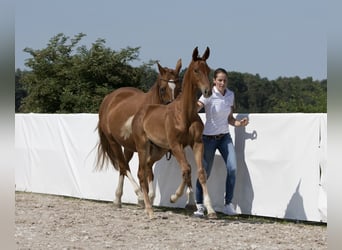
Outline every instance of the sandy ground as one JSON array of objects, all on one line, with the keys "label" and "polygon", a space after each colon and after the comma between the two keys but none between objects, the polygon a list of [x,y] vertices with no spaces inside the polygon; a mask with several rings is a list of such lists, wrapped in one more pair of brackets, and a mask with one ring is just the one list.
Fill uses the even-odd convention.
[{"label": "sandy ground", "polygon": [[160,208],[154,207],[155,219],[149,219],[142,209],[134,205],[124,204],[122,208],[115,208],[111,202],[100,202],[59,196],[21,192],[16,192],[15,225],[15,239],[17,249],[102,249],[235,249],[258,249],[262,250],[271,249],[298,249],[302,250],[311,249],[317,250],[322,249],[327,249],[327,225],[323,224],[283,221],[259,217],[243,216],[226,216],[218,213],[218,219],[213,220],[196,218],[192,217],[191,213],[183,209]]}]

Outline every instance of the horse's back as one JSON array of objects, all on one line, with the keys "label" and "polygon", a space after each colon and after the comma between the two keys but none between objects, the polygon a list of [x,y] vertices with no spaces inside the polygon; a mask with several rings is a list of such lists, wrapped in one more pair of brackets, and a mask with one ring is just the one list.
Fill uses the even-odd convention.
[{"label": "horse's back", "polygon": [[[144,92],[136,88],[130,87],[123,87],[118,89],[117,89],[106,95],[103,100],[100,107],[100,110],[104,110],[109,109],[114,107],[122,102],[127,102],[132,99],[136,99],[134,98],[138,96],[143,96]],[[139,100],[142,98],[138,98],[135,100]]]},{"label": "horse's back", "polygon": [[135,146],[132,140],[131,135],[131,122],[133,117],[145,101],[146,97],[146,93],[138,89],[131,87],[122,87],[108,94],[104,99],[100,107],[99,114],[99,125],[102,129],[108,136],[113,138],[123,146],[135,151]]}]

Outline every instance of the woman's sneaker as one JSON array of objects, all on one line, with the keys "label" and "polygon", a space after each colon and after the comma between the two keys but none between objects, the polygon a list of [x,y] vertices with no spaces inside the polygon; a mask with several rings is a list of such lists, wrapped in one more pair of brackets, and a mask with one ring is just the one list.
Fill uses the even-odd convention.
[{"label": "woman's sneaker", "polygon": [[237,213],[234,208],[232,203],[230,203],[225,205],[224,204],[223,212],[224,214],[229,215],[236,215]]},{"label": "woman's sneaker", "polygon": [[197,217],[204,217],[204,214],[206,209],[204,205],[202,204],[196,204],[197,209],[198,210],[194,212],[194,216]]}]

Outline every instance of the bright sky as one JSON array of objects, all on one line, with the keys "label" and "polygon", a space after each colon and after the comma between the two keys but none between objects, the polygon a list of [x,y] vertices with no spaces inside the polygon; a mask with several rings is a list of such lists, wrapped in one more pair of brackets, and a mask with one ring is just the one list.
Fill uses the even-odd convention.
[{"label": "bright sky", "polygon": [[174,68],[178,59],[182,58],[183,68],[187,67],[190,61],[193,49],[197,46],[201,55],[207,46],[211,49],[208,65],[212,68],[222,67],[230,71],[237,71],[243,73],[258,74],[271,80],[280,77],[287,77],[298,76],[302,78],[311,77],[316,80],[327,79],[327,15],[325,2],[318,0],[288,0],[284,1],[266,0],[235,1],[227,0],[213,0],[209,1],[191,0],[174,0],[170,1],[152,0],[78,0],[16,0],[15,33],[15,68],[25,69],[24,62],[30,57],[28,53],[23,52],[23,48],[41,49],[45,48],[50,39],[59,33],[63,33],[71,38],[81,32],[86,34],[79,44],[89,46],[99,38],[106,39],[106,46],[116,51],[128,47],[140,47],[139,61],[135,62],[134,67],[150,60],[160,60],[161,65]]}]

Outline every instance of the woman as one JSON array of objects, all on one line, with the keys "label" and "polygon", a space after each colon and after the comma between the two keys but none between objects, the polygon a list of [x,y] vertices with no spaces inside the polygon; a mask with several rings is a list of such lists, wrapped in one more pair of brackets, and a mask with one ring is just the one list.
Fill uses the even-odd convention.
[{"label": "woman", "polygon": [[[206,115],[206,121],[204,127],[203,136],[204,150],[203,163],[208,179],[210,175],[214,159],[216,149],[218,149],[225,163],[227,171],[225,190],[225,202],[223,210],[223,213],[229,215],[235,215],[236,212],[231,202],[233,197],[236,175],[236,170],[237,166],[235,149],[229,131],[229,125],[237,127],[242,126],[246,126],[248,123],[247,117],[237,121],[233,116],[234,94],[235,93],[227,88],[228,76],[226,70],[219,68],[214,71],[214,73],[212,94],[208,99],[201,96],[198,102],[198,111],[204,107]],[[194,212],[194,215],[200,217],[204,216],[205,208],[203,204],[203,191],[198,179],[197,178],[196,187],[196,199],[197,211]]]}]

